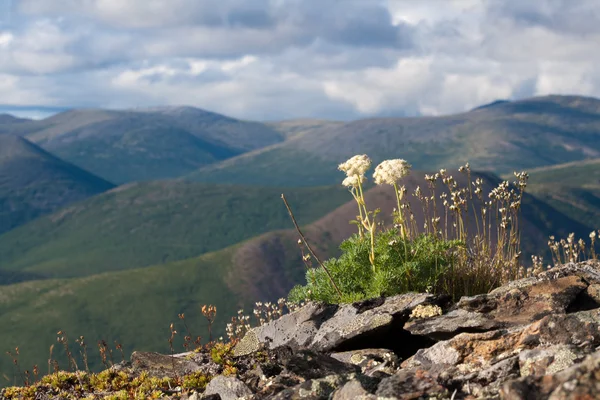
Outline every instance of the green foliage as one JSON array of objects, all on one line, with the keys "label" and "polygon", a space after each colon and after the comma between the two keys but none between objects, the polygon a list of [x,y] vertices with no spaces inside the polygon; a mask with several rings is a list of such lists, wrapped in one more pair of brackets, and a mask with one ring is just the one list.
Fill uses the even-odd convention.
[{"label": "green foliage", "polygon": [[237,370],[235,362],[233,358],[233,350],[235,343],[233,342],[224,343],[218,342],[211,349],[211,358],[214,362],[223,366],[223,375],[228,376],[237,374]]},{"label": "green foliage", "polygon": [[230,360],[233,354],[233,350],[234,344],[230,342],[231,343],[225,343],[217,342],[211,349],[211,358],[215,363],[223,365]]},{"label": "green foliage", "polygon": [[306,273],[307,285],[294,287],[289,295],[290,302],[299,302],[306,299],[331,303],[346,303],[381,296],[390,296],[411,291],[420,292],[430,292],[439,287],[440,281],[455,260],[454,250],[462,244],[458,240],[446,241],[430,235],[421,235],[412,240],[403,240],[396,228],[385,230],[375,236],[375,268],[373,269],[369,260],[370,240],[368,236],[361,237],[357,234],[346,240],[341,244],[342,255],[338,258],[332,258],[324,263],[343,295],[341,300],[323,269],[311,269]]},{"label": "green foliage", "polygon": [[211,378],[205,374],[200,372],[193,372],[183,377],[182,387],[186,389],[204,390],[209,382],[210,382]]},{"label": "green foliage", "polygon": [[[45,376],[39,381],[32,385],[21,387],[9,387],[4,389],[0,395],[2,398],[11,399],[36,398],[38,393],[45,398],[49,394],[56,394],[60,398],[81,398],[87,394],[89,398],[98,398],[97,393],[112,393],[101,398],[118,400],[127,399],[153,399],[163,397],[164,392],[179,384],[176,380],[166,377],[161,378],[151,377],[144,371],[136,378],[122,371],[106,370],[96,374],[88,374],[84,372],[75,373],[60,371]],[[204,388],[209,379],[202,377],[197,372],[184,378],[183,387],[188,388]]]}]

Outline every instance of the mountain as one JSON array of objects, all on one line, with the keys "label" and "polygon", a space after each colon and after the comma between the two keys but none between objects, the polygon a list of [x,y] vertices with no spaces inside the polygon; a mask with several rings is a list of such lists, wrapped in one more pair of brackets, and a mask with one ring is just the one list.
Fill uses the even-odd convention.
[{"label": "mountain", "polygon": [[600,158],[585,160],[553,165],[551,166],[532,169],[527,172],[530,174],[530,182],[537,185],[550,184],[557,184],[575,187],[595,188],[600,188]]},{"label": "mountain", "polygon": [[266,124],[282,134],[287,138],[313,131],[325,128],[325,127],[330,128],[343,125],[343,122],[335,121],[312,119],[295,119],[293,120],[287,120],[275,122],[268,122]]},{"label": "mountain", "polygon": [[[2,257],[2,270],[56,277],[84,276],[109,271],[141,267],[188,258],[223,248],[265,232],[288,227],[290,220],[280,196],[284,189],[222,185],[167,181],[128,184],[68,207],[0,236],[0,253]],[[339,185],[332,187],[285,189],[299,221],[304,224],[311,222],[347,201],[349,193]]]},{"label": "mountain", "polygon": [[0,135],[0,233],[8,231],[38,217],[52,212],[64,206],[87,198],[115,187],[114,185],[56,157],[41,149],[23,138],[11,135]]},{"label": "mountain", "polygon": [[121,183],[177,177],[203,166],[284,140],[282,134],[263,124],[238,120],[191,107],[165,107],[152,109],[123,111],[90,109],[70,110],[39,121],[31,121],[19,124],[0,124],[0,132],[9,133],[22,136],[61,158],[112,182]]},{"label": "mountain", "polygon": [[10,114],[0,114],[0,125],[4,124],[8,125],[9,124],[17,124],[25,122],[30,122],[33,120],[23,118],[19,118],[14,116]]},{"label": "mountain", "polygon": [[405,158],[417,169],[432,170],[470,163],[474,169],[503,173],[591,158],[600,157],[600,99],[575,96],[546,96],[511,102],[502,102],[460,114],[436,117],[392,118],[371,118],[317,129],[295,136],[284,142],[204,167],[190,174],[186,178],[193,181],[306,186],[329,184],[341,181],[342,175],[336,169],[337,164],[356,154],[368,154],[376,163],[389,158]]},{"label": "mountain", "polygon": [[529,171],[531,184],[529,190],[536,196],[572,218],[595,229],[600,229],[600,159],[591,159],[533,169]]},{"label": "mountain", "polygon": [[[297,235],[293,228],[266,233],[226,248],[199,256],[155,266],[104,273],[70,279],[38,280],[3,286],[0,304],[0,340],[7,350],[21,345],[21,368],[31,368],[32,364],[44,365],[49,347],[54,342],[57,330],[65,330],[72,339],[83,334],[92,347],[96,340],[105,339],[109,344],[118,339],[128,354],[132,349],[168,352],[169,323],[174,322],[179,332],[185,331],[177,316],[184,313],[193,335],[200,335],[207,341],[206,321],[199,312],[202,304],[215,304],[218,310],[214,330],[215,336],[223,335],[226,322],[243,307],[249,315],[255,301],[272,301],[286,294],[293,285],[304,282],[305,269],[297,243]],[[356,205],[351,200],[306,226],[307,218],[301,217],[300,196],[286,188],[285,194],[304,227],[304,232],[322,258],[338,255],[340,242],[355,232],[355,226],[347,223],[356,216]],[[586,233],[588,228],[572,220],[531,196],[526,196],[521,222],[526,247],[538,249],[545,248],[548,233],[564,236],[571,231]],[[382,208],[381,219],[389,224],[389,216],[396,198],[387,185],[371,188],[366,194],[367,205]],[[416,173],[405,181],[410,194],[417,185],[426,186],[424,179]],[[11,359],[0,357],[0,371],[8,375],[12,368]],[[481,175],[487,182],[484,192],[498,184],[498,179],[490,175]],[[95,347],[90,348],[91,363],[98,367],[100,363]],[[237,214],[239,223],[248,217],[241,208]],[[200,242],[207,239],[189,231],[188,235]],[[177,335],[175,345],[181,351],[182,335]],[[465,176],[456,175],[461,185],[466,183]],[[156,243],[148,242],[146,249],[150,251]],[[67,250],[62,260],[67,260],[71,250]],[[115,350],[113,356],[119,361],[119,353]],[[280,227],[292,227],[288,221]],[[55,356],[63,350],[55,348]],[[423,221],[417,212],[418,224]],[[113,251],[106,247],[102,253]],[[345,192],[346,201],[351,196]]]}]

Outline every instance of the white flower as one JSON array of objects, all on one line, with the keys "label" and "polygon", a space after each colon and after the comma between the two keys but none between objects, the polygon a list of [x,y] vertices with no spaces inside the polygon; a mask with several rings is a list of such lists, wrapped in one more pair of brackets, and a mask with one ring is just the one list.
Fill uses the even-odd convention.
[{"label": "white flower", "polygon": [[356,175],[352,175],[354,176],[349,176],[345,178],[342,182],[342,185],[348,187],[354,187],[354,188],[358,187],[360,183],[364,182],[364,177],[363,177]]},{"label": "white flower", "polygon": [[388,184],[392,185],[398,182],[400,179],[409,174],[411,166],[403,159],[393,159],[384,161],[377,166],[373,175],[376,184]]},{"label": "white flower", "polygon": [[351,158],[338,166],[338,169],[346,173],[347,177],[358,176],[364,176],[365,172],[370,168],[371,162],[368,156],[363,154],[364,155],[356,155]]}]

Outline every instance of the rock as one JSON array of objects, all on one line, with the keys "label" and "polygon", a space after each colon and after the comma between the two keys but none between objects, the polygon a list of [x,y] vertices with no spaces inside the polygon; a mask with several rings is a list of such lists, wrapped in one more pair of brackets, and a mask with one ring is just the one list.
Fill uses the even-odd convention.
[{"label": "rock", "polygon": [[447,389],[437,383],[434,377],[424,370],[415,368],[413,369],[406,369],[399,371],[393,376],[383,379],[380,383],[375,394],[380,398],[387,398],[407,400],[411,399],[432,398],[436,398],[449,397],[449,393]]},{"label": "rock", "polygon": [[[364,384],[357,379],[353,379],[345,384],[340,388],[333,393],[332,400],[376,400],[378,396],[376,396],[365,389]],[[377,388],[376,384],[373,389]]]},{"label": "rock", "polygon": [[557,373],[551,375],[539,376],[530,375],[505,383],[500,392],[501,398],[514,400],[541,399],[557,400],[562,399],[595,399],[600,398],[600,387],[598,384],[600,373],[600,352],[597,351],[587,357],[581,362]]},{"label": "rock", "polygon": [[359,368],[353,365],[341,362],[329,356],[308,350],[304,350],[298,352],[289,358],[284,364],[284,370],[289,373],[305,379],[313,379],[320,378],[324,376],[333,375],[348,374],[358,372]]},{"label": "rock", "polygon": [[[511,282],[486,294],[461,298],[454,306],[441,296],[413,293],[343,305],[327,305],[310,303],[297,311],[250,331],[234,350],[239,379],[235,381],[246,389],[240,394],[272,399],[400,399],[441,398],[486,399],[533,399],[596,398],[599,394],[594,381],[600,374],[600,331],[600,263],[592,261],[555,268],[534,277]],[[204,372],[218,368],[205,353],[186,356],[194,365],[182,365],[183,369],[203,368]],[[172,359],[168,356],[157,363],[167,368]]]},{"label": "rock", "polygon": [[540,376],[549,374],[553,374],[571,366],[577,362],[581,361],[584,357],[583,353],[577,346],[559,344],[546,347],[525,350],[519,353],[518,360],[520,376],[524,377],[529,375]]},{"label": "rock", "polygon": [[355,365],[361,368],[362,373],[369,376],[379,372],[385,373],[389,375],[395,373],[398,366],[398,358],[391,350],[385,349],[364,349],[358,350],[344,352],[332,353],[330,356],[342,362]]},{"label": "rock", "polygon": [[293,387],[284,390],[268,398],[270,399],[275,400],[301,399],[322,400],[329,399],[332,393],[346,382],[350,378],[344,375],[332,375],[320,378],[308,380]]},{"label": "rock", "polygon": [[133,352],[131,356],[131,365],[134,371],[140,372],[145,370],[150,376],[159,377],[174,377],[179,376],[179,377],[201,370],[201,367],[196,363],[186,359],[181,355],[176,356],[164,355],[152,352]]},{"label": "rock", "polygon": [[[391,338],[390,331],[396,330],[399,335],[410,335],[406,332],[402,332],[402,327],[413,309],[419,305],[434,303],[439,299],[432,295],[409,293],[375,301],[363,302],[339,306],[310,303],[299,310],[259,327],[251,329],[237,345],[234,350],[235,357],[251,354],[265,347],[271,349],[283,346],[288,346],[294,349],[308,348],[322,352],[365,347],[363,343],[380,342],[384,345],[388,344],[392,347],[398,347],[399,336]],[[413,342],[426,343],[423,338],[414,338]]]},{"label": "rock", "polygon": [[234,355],[237,357],[250,354],[259,350],[264,346],[271,349],[283,346],[288,346],[296,348],[303,348],[309,346],[323,321],[331,317],[339,307],[332,305],[323,305],[314,303],[310,303],[300,309],[261,326],[251,329],[234,348]]},{"label": "rock", "polygon": [[570,275],[552,279],[528,278],[513,282],[510,285],[498,288],[487,294],[461,298],[454,309],[444,315],[430,319],[410,321],[403,327],[414,335],[423,335],[436,340],[443,340],[463,332],[479,332],[521,325],[538,320],[549,314],[565,313],[576,301],[580,295],[587,290],[588,285],[582,277],[575,275]]},{"label": "rock", "polygon": [[204,396],[214,395],[218,394],[222,400],[252,399],[253,394],[247,386],[241,381],[235,377],[219,375],[213,378],[208,384],[204,393]]}]

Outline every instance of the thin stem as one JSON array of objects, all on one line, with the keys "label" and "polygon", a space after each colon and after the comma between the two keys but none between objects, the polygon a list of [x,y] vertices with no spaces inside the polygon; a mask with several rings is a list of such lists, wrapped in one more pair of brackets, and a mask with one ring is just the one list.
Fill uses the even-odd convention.
[{"label": "thin stem", "polygon": [[292,211],[283,193],[281,197],[286,207],[294,225],[296,229],[302,240],[311,254],[317,261],[323,269],[327,275],[331,283],[337,292],[340,298],[342,298],[342,294],[340,290],[334,281],[329,271],[323,264],[318,257],[314,252],[309,244],[297,223]]}]

